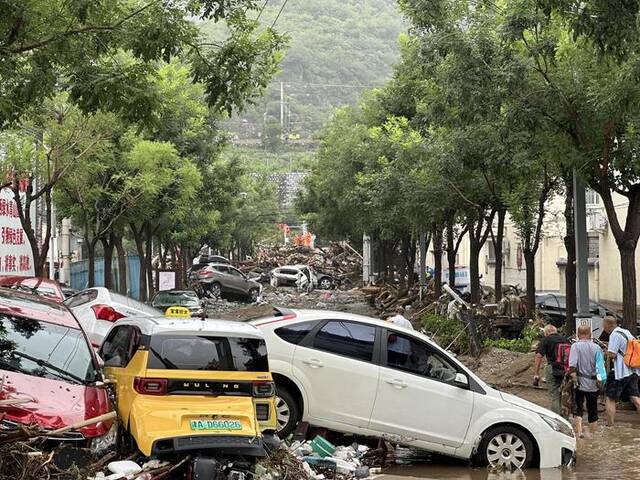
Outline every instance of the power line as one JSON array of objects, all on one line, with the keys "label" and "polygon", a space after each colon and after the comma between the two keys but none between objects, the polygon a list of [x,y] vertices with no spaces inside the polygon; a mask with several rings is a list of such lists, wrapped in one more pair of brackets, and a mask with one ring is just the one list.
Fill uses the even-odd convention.
[{"label": "power line", "polygon": [[284,0],[284,1],[276,17],[271,26],[272,30],[274,28],[276,23],[278,20],[288,1],[289,0]]},{"label": "power line", "polygon": [[[375,85],[353,84],[340,84],[322,83],[318,83],[292,82],[286,82],[285,80],[284,85],[298,85],[305,86],[330,87],[353,88],[375,88],[383,86],[382,84]],[[271,83],[276,83],[275,81]]]},{"label": "power line", "polygon": [[256,19],[256,21],[260,21],[259,20],[265,8],[269,2],[269,0],[265,0],[265,1],[262,6]]}]

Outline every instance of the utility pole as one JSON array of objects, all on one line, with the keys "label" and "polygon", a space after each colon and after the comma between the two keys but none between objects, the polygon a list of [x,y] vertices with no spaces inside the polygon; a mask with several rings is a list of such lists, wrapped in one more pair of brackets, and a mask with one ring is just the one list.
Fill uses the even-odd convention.
[{"label": "utility pole", "polygon": [[420,300],[422,300],[423,292],[425,291],[426,283],[426,232],[422,231],[419,236],[419,247],[420,251],[419,264],[419,268]]},{"label": "utility pole", "polygon": [[591,314],[589,310],[589,289],[588,266],[588,240],[586,226],[586,216],[585,185],[574,168],[573,175],[574,211],[576,254],[577,299],[576,330],[579,325],[587,325],[591,326]]},{"label": "utility pole", "polygon": [[284,138],[284,82],[280,81],[280,118],[281,136],[282,141]]}]

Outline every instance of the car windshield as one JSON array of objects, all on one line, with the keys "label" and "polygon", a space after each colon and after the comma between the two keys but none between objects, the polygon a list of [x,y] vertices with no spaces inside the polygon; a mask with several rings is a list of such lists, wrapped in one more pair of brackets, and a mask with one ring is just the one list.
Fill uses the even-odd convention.
[{"label": "car windshield", "polygon": [[183,291],[185,292],[161,292],[157,294],[152,303],[153,306],[182,306],[187,307],[198,306],[199,302],[198,298],[194,292]]},{"label": "car windshield", "polygon": [[265,372],[269,371],[266,346],[263,339],[232,337],[224,337],[193,335],[156,335],[151,338],[149,349],[148,368],[155,369],[202,370],[229,371],[246,371]]},{"label": "car windshield", "polygon": [[37,376],[66,380],[75,383],[88,383],[96,381],[97,375],[92,359],[90,348],[85,337],[80,329],[26,318],[4,315],[0,315],[0,369],[11,370]]}]

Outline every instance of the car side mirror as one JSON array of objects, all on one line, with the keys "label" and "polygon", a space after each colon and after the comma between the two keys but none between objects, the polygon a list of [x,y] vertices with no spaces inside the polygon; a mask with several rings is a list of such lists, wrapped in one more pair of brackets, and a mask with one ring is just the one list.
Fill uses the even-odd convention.
[{"label": "car side mirror", "polygon": [[459,387],[464,388],[468,388],[469,386],[469,382],[468,378],[464,373],[458,372],[455,377],[454,380],[454,384]]}]

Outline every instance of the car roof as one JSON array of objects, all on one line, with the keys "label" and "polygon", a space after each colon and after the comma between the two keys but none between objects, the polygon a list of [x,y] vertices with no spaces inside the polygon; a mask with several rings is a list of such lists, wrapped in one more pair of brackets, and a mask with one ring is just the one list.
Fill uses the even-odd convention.
[{"label": "car roof", "polygon": [[161,316],[153,317],[129,317],[119,320],[116,324],[117,326],[130,325],[138,327],[143,335],[149,335],[169,333],[182,334],[212,334],[218,336],[263,338],[262,332],[257,328],[251,324],[233,321],[210,319],[180,318]]},{"label": "car roof", "polygon": [[280,315],[269,317],[263,317],[249,321],[248,323],[258,326],[265,325],[272,323],[276,326],[277,321],[287,321],[291,322],[298,321],[339,320],[350,320],[400,331],[404,331],[412,333],[428,339],[428,337],[413,329],[402,327],[384,320],[357,314],[327,310],[299,309],[285,310],[286,314],[284,316]]},{"label": "car roof", "polygon": [[0,288],[0,314],[23,317],[65,326],[80,329],[79,323],[66,307],[62,304],[49,300],[44,297],[21,292],[6,288]]}]

